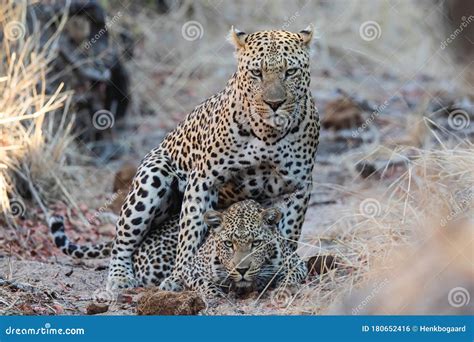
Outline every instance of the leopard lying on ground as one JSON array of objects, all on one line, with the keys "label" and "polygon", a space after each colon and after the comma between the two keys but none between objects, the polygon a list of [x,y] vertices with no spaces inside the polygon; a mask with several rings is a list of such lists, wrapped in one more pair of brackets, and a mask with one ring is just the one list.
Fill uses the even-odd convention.
[{"label": "leopard lying on ground", "polygon": [[206,298],[214,298],[224,293],[226,289],[234,287],[240,291],[256,290],[259,292],[277,285],[292,288],[301,283],[307,277],[307,269],[306,265],[283,237],[277,226],[281,218],[281,210],[275,207],[264,209],[256,202],[252,200],[246,200],[233,205],[223,212],[213,211],[206,212],[204,220],[210,228],[209,236],[185,269],[183,278],[185,286],[199,292]]},{"label": "leopard lying on ground", "polygon": [[111,290],[136,286],[132,257],[148,234],[152,221],[158,226],[176,214],[180,214],[176,265],[171,276],[161,283],[161,289],[178,291],[182,288],[183,272],[187,263],[192,259],[207,233],[203,220],[204,213],[211,209],[225,208],[236,202],[247,199],[254,199],[261,203],[267,199],[293,193],[297,187],[305,186],[305,191],[296,197],[291,205],[285,208],[279,226],[284,237],[290,240],[291,249],[295,250],[300,234],[312,188],[312,173],[319,136],[319,120],[310,90],[309,46],[312,38],[312,29],[308,28],[298,33],[276,30],[264,31],[248,34],[232,29],[230,38],[235,46],[238,63],[237,71],[231,77],[224,90],[206,100],[192,111],[177,128],[168,134],[160,145],[149,153],[142,161],[133,180],[132,187],[122,207],[110,263],[107,288]]},{"label": "leopard lying on ground", "polygon": [[[237,203],[222,212],[212,210],[205,213],[204,221],[211,229],[204,243],[185,269],[183,279],[185,287],[199,292],[206,298],[210,299],[223,294],[232,287],[242,291],[256,290],[260,291],[278,284],[294,287],[303,281],[307,273],[306,265],[293,250],[280,233],[277,225],[281,217],[281,210],[275,207],[263,209],[261,205],[251,199]],[[144,240],[132,257],[134,272],[137,278],[137,283],[142,286],[158,285],[170,275],[175,264],[179,225],[179,216],[175,216],[164,224],[158,230],[156,226]],[[51,232],[56,245],[64,253],[78,259],[87,259],[107,257],[111,254],[113,242],[79,246],[71,242],[65,233],[63,217],[53,215],[49,223]]]}]

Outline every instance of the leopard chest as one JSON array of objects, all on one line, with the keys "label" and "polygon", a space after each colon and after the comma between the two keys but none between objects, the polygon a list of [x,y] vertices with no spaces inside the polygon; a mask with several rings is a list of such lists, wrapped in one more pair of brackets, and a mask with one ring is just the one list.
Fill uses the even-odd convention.
[{"label": "leopard chest", "polygon": [[236,198],[243,199],[247,198],[262,199],[271,198],[293,192],[307,180],[307,176],[309,169],[304,167],[305,163],[304,158],[299,158],[291,147],[283,146],[269,146],[261,144],[255,144],[246,148],[247,156],[245,161],[249,161],[247,167],[232,171],[228,170],[228,176],[223,187],[225,189],[223,198],[229,197],[235,200]]}]

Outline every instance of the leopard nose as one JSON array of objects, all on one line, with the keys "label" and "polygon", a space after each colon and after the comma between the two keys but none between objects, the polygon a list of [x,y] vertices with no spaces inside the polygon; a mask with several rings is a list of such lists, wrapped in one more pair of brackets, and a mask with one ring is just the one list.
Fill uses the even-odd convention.
[{"label": "leopard nose", "polygon": [[273,109],[273,111],[275,111],[287,100],[264,100],[265,103]]},{"label": "leopard nose", "polygon": [[249,267],[245,268],[236,268],[236,270],[242,275],[240,276],[244,276],[249,269]]}]

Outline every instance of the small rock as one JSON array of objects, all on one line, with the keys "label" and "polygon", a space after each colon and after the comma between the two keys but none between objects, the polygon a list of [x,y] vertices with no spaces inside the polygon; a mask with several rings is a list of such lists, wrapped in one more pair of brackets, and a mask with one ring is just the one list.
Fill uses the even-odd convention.
[{"label": "small rock", "polygon": [[156,289],[151,289],[146,292],[143,295],[139,300],[137,310],[138,315],[195,315],[205,308],[206,306],[202,298],[195,292],[190,291],[176,292],[163,291]]},{"label": "small rock", "polygon": [[327,129],[331,129],[335,130],[346,129],[361,126],[363,122],[362,112],[359,106],[351,99],[347,97],[341,97],[329,102],[326,106],[324,119],[323,117],[322,122],[322,126]]},{"label": "small rock", "polygon": [[355,167],[357,172],[359,172],[360,176],[363,178],[368,178],[377,172],[377,170],[374,164],[371,163],[366,161],[360,161],[362,162],[357,163]]},{"label": "small rock", "polygon": [[331,255],[317,255],[319,256],[314,256],[309,259],[307,263],[308,271],[309,275],[323,274],[328,272],[329,270],[334,269],[337,267],[337,258]]},{"label": "small rock", "polygon": [[57,304],[53,304],[55,305],[52,305],[52,307],[56,315],[59,315],[64,314],[64,309],[61,305]]},{"label": "small rock", "polygon": [[107,312],[109,308],[109,305],[99,304],[93,302],[89,304],[86,309],[86,313],[89,315],[94,315]]}]

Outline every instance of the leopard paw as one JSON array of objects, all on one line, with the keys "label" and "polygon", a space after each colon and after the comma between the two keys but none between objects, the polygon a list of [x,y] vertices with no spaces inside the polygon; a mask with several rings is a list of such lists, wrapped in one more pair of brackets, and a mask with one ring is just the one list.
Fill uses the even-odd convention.
[{"label": "leopard paw", "polygon": [[160,290],[167,291],[179,292],[183,290],[184,288],[180,280],[175,277],[171,276],[163,280],[159,287]]},{"label": "leopard paw", "polygon": [[108,280],[107,281],[106,289],[109,291],[115,291],[123,289],[138,287],[138,282],[133,277],[121,276],[109,276]]}]

